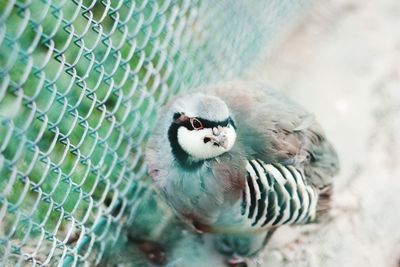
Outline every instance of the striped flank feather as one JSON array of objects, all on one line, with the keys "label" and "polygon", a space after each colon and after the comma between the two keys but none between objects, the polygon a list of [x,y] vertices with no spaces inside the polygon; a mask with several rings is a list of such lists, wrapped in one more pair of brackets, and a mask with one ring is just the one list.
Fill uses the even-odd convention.
[{"label": "striped flank feather", "polygon": [[286,224],[297,224],[306,223],[315,218],[318,197],[318,193],[315,188],[307,184],[303,173],[294,167],[280,164],[266,164],[259,160],[249,160],[246,165],[247,173],[247,183],[242,195],[241,214],[249,219],[252,227],[268,227]]}]

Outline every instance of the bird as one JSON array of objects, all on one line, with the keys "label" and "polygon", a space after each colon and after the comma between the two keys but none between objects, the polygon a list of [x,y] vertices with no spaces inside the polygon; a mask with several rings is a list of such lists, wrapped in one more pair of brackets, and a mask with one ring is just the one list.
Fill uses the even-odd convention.
[{"label": "bird", "polygon": [[149,138],[146,149],[145,160],[155,188],[165,202],[173,209],[177,216],[196,232],[215,236],[215,247],[222,253],[226,254],[228,264],[235,263],[239,259],[255,256],[259,253],[274,230],[283,225],[305,224],[317,222],[329,213],[334,177],[339,172],[339,162],[337,153],[312,113],[290,99],[279,90],[275,90],[260,82],[235,80],[204,86],[178,94],[164,106]]}]

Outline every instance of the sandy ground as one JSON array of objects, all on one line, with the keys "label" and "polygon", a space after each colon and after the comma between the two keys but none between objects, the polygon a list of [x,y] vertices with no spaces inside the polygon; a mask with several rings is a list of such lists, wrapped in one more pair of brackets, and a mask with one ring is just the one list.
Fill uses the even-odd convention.
[{"label": "sandy ground", "polygon": [[359,0],[337,0],[335,1],[321,1],[313,7],[291,32],[281,46],[249,75],[250,78],[260,80],[284,91],[295,100],[314,112],[337,149],[341,159],[341,174],[336,178],[335,196],[332,221],[324,225],[293,228],[287,227],[279,229],[258,263],[259,266],[382,266],[396,267],[400,265],[400,137],[400,2],[396,0],[367,1]]}]

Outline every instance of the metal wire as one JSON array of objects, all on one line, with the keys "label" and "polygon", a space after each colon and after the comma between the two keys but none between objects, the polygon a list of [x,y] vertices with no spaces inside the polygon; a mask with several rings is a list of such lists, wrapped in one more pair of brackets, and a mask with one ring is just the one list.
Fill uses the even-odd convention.
[{"label": "metal wire", "polygon": [[142,179],[146,174],[143,156],[145,140],[154,123],[158,108],[177,92],[203,84],[228,79],[242,75],[257,58],[260,51],[289,17],[307,1],[276,0],[258,1],[254,0],[222,1],[177,0],[105,1],[80,0],[32,1],[0,0],[0,265],[90,265],[100,263],[106,249],[111,248],[118,238],[122,229],[131,219],[135,204],[144,200],[143,194],[148,190]]}]

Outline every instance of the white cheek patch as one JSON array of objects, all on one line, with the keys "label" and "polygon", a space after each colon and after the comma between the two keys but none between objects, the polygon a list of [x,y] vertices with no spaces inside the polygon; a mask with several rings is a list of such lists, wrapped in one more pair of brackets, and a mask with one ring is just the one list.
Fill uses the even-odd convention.
[{"label": "white cheek patch", "polygon": [[227,149],[220,146],[215,146],[210,142],[204,143],[204,138],[213,134],[211,129],[193,130],[191,131],[184,127],[180,127],[178,130],[178,141],[183,150],[191,156],[197,159],[203,160],[212,158],[218,156],[231,149],[233,145],[236,138],[235,130],[231,127],[227,128],[227,137],[229,141]]}]

